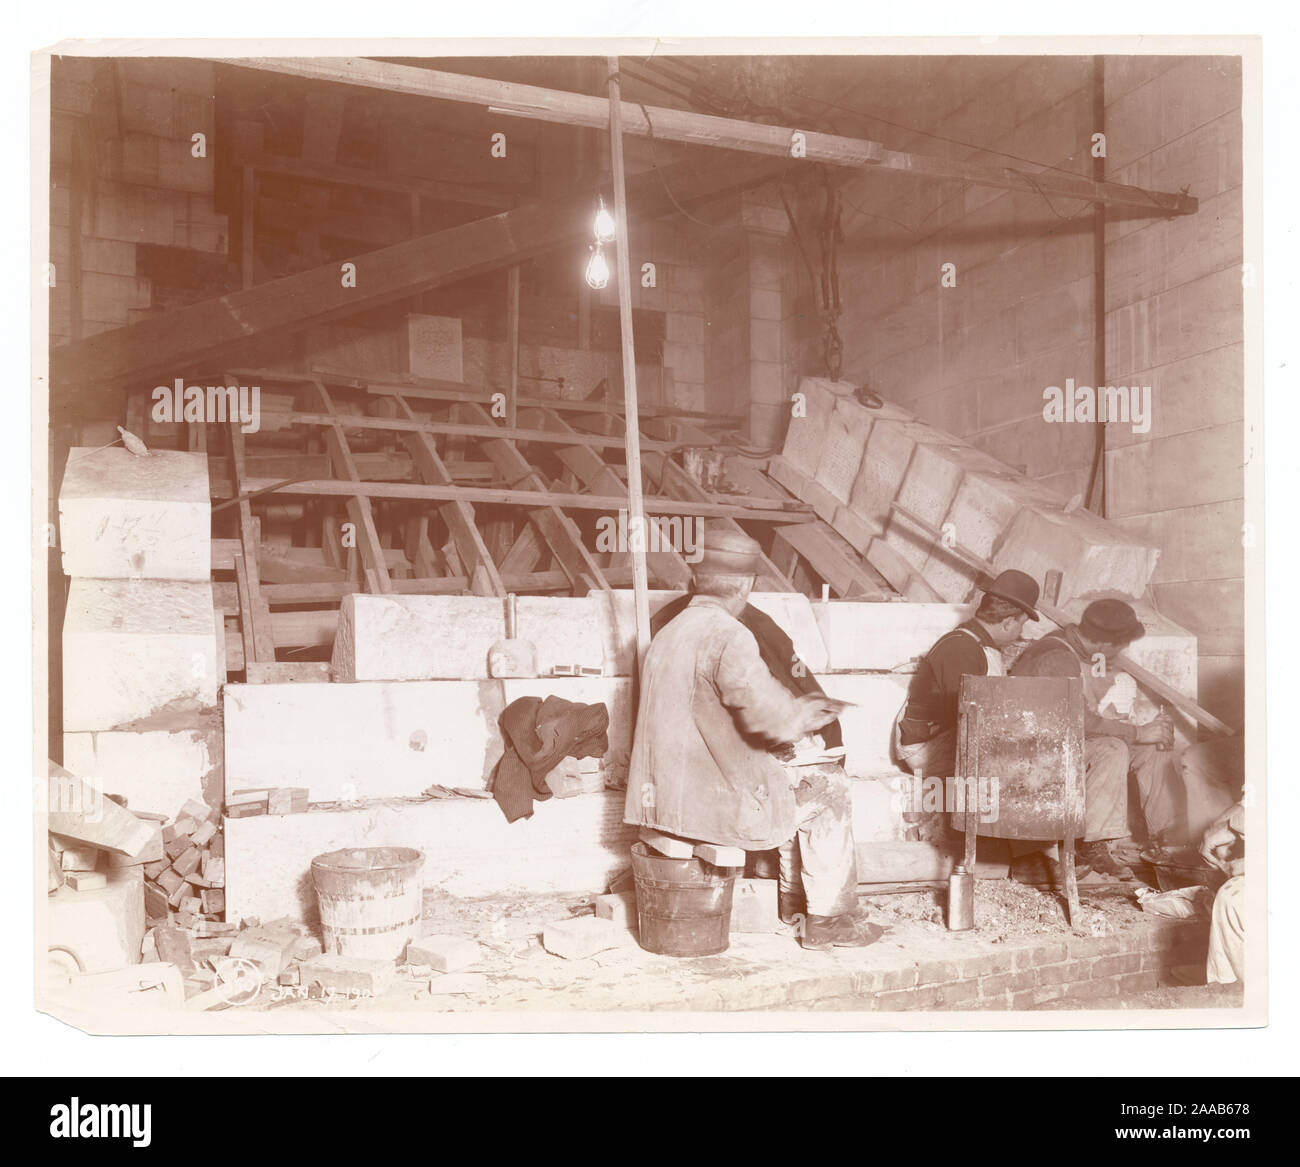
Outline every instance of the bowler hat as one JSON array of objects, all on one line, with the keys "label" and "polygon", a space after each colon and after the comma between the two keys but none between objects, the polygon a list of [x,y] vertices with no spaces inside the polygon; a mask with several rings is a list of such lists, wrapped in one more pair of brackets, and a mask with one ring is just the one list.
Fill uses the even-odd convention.
[{"label": "bowler hat", "polygon": [[1104,598],[1092,602],[1084,609],[1078,625],[1079,633],[1093,641],[1117,644],[1129,644],[1145,635],[1145,629],[1131,606],[1124,601],[1112,598]]},{"label": "bowler hat", "polygon": [[1012,603],[1026,613],[1029,619],[1036,621],[1040,618],[1035,607],[1039,597],[1039,587],[1036,581],[1025,572],[1009,569],[1002,572],[982,587],[983,594],[994,596]]},{"label": "bowler hat", "polygon": [[695,575],[756,575],[760,569],[762,552],[761,546],[753,539],[737,528],[729,528],[721,524],[709,523],[706,519],[701,539],[700,558],[695,565]]}]

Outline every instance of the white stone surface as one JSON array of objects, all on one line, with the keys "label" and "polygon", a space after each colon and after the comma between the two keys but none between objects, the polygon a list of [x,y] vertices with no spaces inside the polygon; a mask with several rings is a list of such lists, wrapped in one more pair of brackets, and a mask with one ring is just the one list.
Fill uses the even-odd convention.
[{"label": "white stone surface", "polygon": [[505,637],[505,600],[493,597],[442,595],[384,595],[356,594],[343,597],[335,636],[331,668],[334,681],[412,681],[442,679],[487,679],[489,646]]},{"label": "white stone surface", "polygon": [[605,647],[597,594],[582,597],[546,596],[517,596],[517,637],[535,645],[539,672],[544,674],[556,666],[577,665],[606,671]]},{"label": "white stone surface", "polygon": [[311,802],[418,796],[432,784],[483,789],[502,749],[498,720],[505,703],[500,681],[424,681],[391,683],[226,685],[225,690],[225,791],[266,786],[306,786]]},{"label": "white stone surface", "polygon": [[74,579],[70,587],[63,629],[63,727],[65,731],[113,729],[164,712],[190,712],[213,707],[217,702],[218,674],[212,588],[209,583],[150,580]]},{"label": "white stone surface", "polygon": [[533,892],[590,892],[603,890],[611,878],[627,866],[635,829],[622,824],[624,795],[621,790],[541,803],[534,817],[509,824],[493,799],[447,799],[413,803],[386,803],[348,810],[313,810],[305,814],[225,819],[227,917],[273,919],[286,915],[308,922],[318,915],[310,868],[312,857],[329,851],[354,846],[403,846],[417,848],[424,853],[423,883],[462,897]]},{"label": "white stone surface", "polygon": [[66,886],[43,898],[46,950],[59,949],[74,956],[83,973],[107,972],[140,963],[145,924],[142,872],[139,867],[109,872],[107,887],[78,891]]},{"label": "white stone surface", "polygon": [[105,793],[125,796],[129,809],[175,817],[187,799],[205,800],[204,784],[222,764],[222,735],[218,727],[205,731],[90,732],[64,733],[64,766]]},{"label": "white stone surface", "polygon": [[845,710],[839,717],[846,751],[845,768],[852,775],[865,777],[897,773],[900,769],[890,756],[891,737],[894,718],[906,698],[910,674],[822,674],[816,678],[828,695],[855,703],[855,707]]},{"label": "white stone surface", "polygon": [[808,596],[797,593],[773,592],[752,592],[749,598],[749,603],[772,618],[793,641],[795,650],[807,668],[815,673],[827,668],[827,649],[822,637]]},{"label": "white stone surface", "polygon": [[926,653],[938,638],[969,617],[973,609],[970,605],[881,602],[857,602],[850,600],[833,600],[828,602],[813,601],[811,606],[828,652],[827,669],[832,670],[891,670]]},{"label": "white stone surface", "polygon": [[69,454],[59,495],[59,538],[64,572],[75,578],[209,580],[211,567],[209,479],[206,454],[156,450],[140,457],[118,446],[97,450],[73,447]]},{"label": "white stone surface", "polygon": [[[630,677],[634,673],[636,639],[634,597],[631,589],[613,589],[608,592],[593,593],[602,643],[606,675]],[[651,618],[665,605],[684,593],[668,590],[649,590],[648,604]]]}]

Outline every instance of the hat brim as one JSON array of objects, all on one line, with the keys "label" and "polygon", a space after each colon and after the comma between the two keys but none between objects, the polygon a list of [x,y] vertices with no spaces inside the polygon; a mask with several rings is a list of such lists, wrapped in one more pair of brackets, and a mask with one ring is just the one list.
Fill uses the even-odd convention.
[{"label": "hat brim", "polygon": [[1014,605],[1023,612],[1031,620],[1036,622],[1041,618],[1036,609],[1019,598],[998,589],[990,585],[982,589],[984,594],[994,596]]},{"label": "hat brim", "polygon": [[1081,621],[1079,625],[1080,632],[1091,640],[1103,643],[1118,644],[1124,646],[1131,644],[1143,638],[1147,630],[1139,620],[1125,630],[1117,631],[1107,630]]}]

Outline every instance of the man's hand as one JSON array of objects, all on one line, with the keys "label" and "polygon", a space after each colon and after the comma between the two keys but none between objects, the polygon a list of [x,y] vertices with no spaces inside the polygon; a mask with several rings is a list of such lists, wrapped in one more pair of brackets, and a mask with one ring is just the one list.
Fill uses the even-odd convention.
[{"label": "man's hand", "polygon": [[811,734],[836,719],[843,710],[850,707],[851,703],[837,700],[822,694],[808,694],[798,699],[802,708],[802,723],[801,734]]},{"label": "man's hand", "polygon": [[1200,854],[1206,862],[1229,875],[1235,874],[1232,853],[1237,845],[1238,837],[1228,824],[1227,818],[1223,818],[1208,828],[1203,837],[1200,847]]},{"label": "man's hand", "polygon": [[1174,737],[1174,721],[1167,713],[1162,713],[1146,725],[1137,727],[1134,739],[1136,744],[1153,744],[1161,746],[1165,749],[1172,749]]}]

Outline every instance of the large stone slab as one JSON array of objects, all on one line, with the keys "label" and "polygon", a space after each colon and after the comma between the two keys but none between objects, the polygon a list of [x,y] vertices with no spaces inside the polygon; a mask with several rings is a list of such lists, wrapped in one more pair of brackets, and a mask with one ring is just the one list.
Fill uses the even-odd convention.
[{"label": "large stone slab", "polygon": [[49,895],[40,911],[47,950],[72,955],[83,974],[115,971],[140,962],[146,922],[143,893],[143,878],[139,867],[108,872],[106,886],[87,890],[76,890],[66,886]]},{"label": "large stone slab", "polygon": [[984,559],[990,559],[1004,532],[1021,510],[1028,507],[1051,509],[1053,498],[1049,492],[1009,471],[1002,474],[971,472],[964,475],[945,518],[945,523],[950,523],[957,543]]},{"label": "large stone slab", "polygon": [[64,733],[64,766],[105,793],[124,796],[130,809],[175,817],[187,800],[195,799],[219,806],[225,790],[222,779],[223,743],[221,728],[214,720],[209,726],[180,731],[119,731]]},{"label": "large stone slab", "polygon": [[869,425],[854,425],[839,408],[842,402],[838,402],[827,422],[822,452],[815,475],[816,484],[833,496],[840,503],[847,503],[860,467],[869,432]]},{"label": "large stone slab", "polygon": [[796,652],[806,667],[815,673],[827,667],[827,651],[810,601],[807,596],[797,593],[773,592],[752,592],[748,603],[773,619],[792,640]]},{"label": "large stone slab", "polygon": [[306,786],[311,802],[418,796],[432,784],[483,789],[502,750],[498,719],[506,703],[500,681],[359,682],[354,684],[292,684],[226,685],[225,690],[225,791],[258,787]]},{"label": "large stone slab", "polygon": [[536,649],[539,673],[546,674],[557,666],[578,666],[608,671],[597,596],[593,594],[584,597],[544,596],[521,596],[517,598],[517,637],[533,643]]},{"label": "large stone slab", "polygon": [[809,479],[815,479],[824,447],[828,425],[837,395],[832,387],[834,383],[816,378],[803,378],[798,389],[803,396],[803,410],[799,415],[792,414],[787,428],[782,454],[785,463],[793,470]]},{"label": "large stone slab", "polygon": [[925,654],[938,638],[969,617],[972,609],[969,605],[946,604],[834,601],[814,602],[812,608],[828,652],[827,671],[886,671],[894,669]]},{"label": "large stone slab", "polygon": [[851,775],[863,777],[896,773],[899,769],[890,756],[893,720],[906,697],[910,674],[820,674],[816,678],[829,696],[853,702],[855,707],[846,710],[840,718],[846,752],[845,767]]},{"label": "large stone slab", "polygon": [[150,580],[74,579],[70,587],[63,629],[63,727],[65,731],[109,730],[161,714],[192,712],[216,706],[218,680],[212,586],[208,583]]},{"label": "large stone slab", "polygon": [[[629,589],[613,589],[592,593],[602,644],[606,676],[632,676],[635,671],[636,637],[634,593]],[[652,618],[667,603],[683,594],[679,591],[661,590],[648,590],[648,606]]]},{"label": "large stone slab", "polygon": [[417,848],[424,853],[423,884],[461,897],[548,892],[603,892],[611,878],[627,867],[636,829],[622,824],[624,792],[612,791],[541,803],[532,818],[508,824],[496,802],[488,799],[444,799],[415,803],[381,803],[353,809],[314,809],[305,814],[225,819],[227,918],[255,916],[265,920],[288,916],[310,924],[319,916],[310,870],[312,858],[327,851],[356,846],[400,846]]},{"label": "large stone slab", "polygon": [[1158,548],[1144,545],[1117,526],[1083,510],[1051,513],[1026,509],[1017,513],[992,561],[996,569],[1015,568],[1028,573],[1041,583],[1050,569],[1063,572],[1058,603],[1097,590],[1110,589],[1133,596],[1143,595],[1155,569],[1159,554]]},{"label": "large stone slab", "polygon": [[331,668],[334,681],[409,681],[443,679],[487,679],[487,658],[490,645],[505,637],[505,601],[496,597],[423,595],[381,595],[357,594],[343,597],[335,636]]},{"label": "large stone slab", "polygon": [[155,450],[141,457],[117,446],[99,450],[71,449],[59,494],[59,538],[64,572],[74,578],[208,580],[211,574],[210,503],[206,454]]}]

